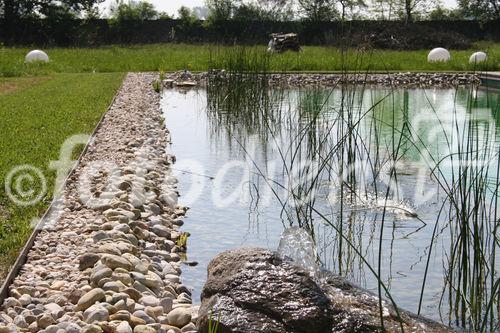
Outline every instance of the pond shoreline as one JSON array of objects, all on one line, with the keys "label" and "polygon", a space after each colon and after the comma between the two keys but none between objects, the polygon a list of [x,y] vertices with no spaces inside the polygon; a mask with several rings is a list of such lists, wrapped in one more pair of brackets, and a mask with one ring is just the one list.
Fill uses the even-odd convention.
[{"label": "pond shoreline", "polygon": [[62,195],[48,215],[19,273],[9,287],[9,296],[0,307],[0,332],[30,331],[35,332],[55,332],[62,329],[66,332],[156,332],[173,330],[193,331],[197,310],[192,304],[190,292],[180,281],[181,255],[186,246],[179,243],[183,233],[178,229],[182,224],[186,209],[177,205],[176,179],[172,176],[170,166],[176,158],[166,153],[168,135],[160,109],[160,95],[153,90],[152,82],[157,79],[157,73],[130,73],[126,77],[111,106],[105,115],[80,162],[65,184]]},{"label": "pond shoreline", "polygon": [[[382,73],[360,72],[334,73],[276,73],[274,72],[265,74],[268,78],[268,82],[270,86],[292,87],[335,87],[341,85],[363,85],[378,86],[396,88],[450,88],[460,86],[475,85],[479,85],[481,81],[478,74],[465,72],[438,72],[430,73],[402,72]],[[177,72],[166,74],[167,83],[172,84],[193,81],[203,86],[207,84],[209,77],[224,80],[229,79],[230,73],[223,70],[194,73],[185,72]],[[255,75],[253,72],[249,75]]]}]

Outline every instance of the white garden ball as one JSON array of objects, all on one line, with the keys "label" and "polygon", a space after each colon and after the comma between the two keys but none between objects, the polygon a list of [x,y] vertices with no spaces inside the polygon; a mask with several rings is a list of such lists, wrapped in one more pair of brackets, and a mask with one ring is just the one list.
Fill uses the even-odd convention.
[{"label": "white garden ball", "polygon": [[427,58],[429,63],[430,62],[446,62],[450,60],[451,58],[449,51],[443,48],[434,48],[434,49],[430,51]]},{"label": "white garden ball", "polygon": [[47,54],[44,52],[40,50],[34,50],[32,51],[31,51],[26,55],[25,60],[26,63],[39,62],[49,62],[49,58]]},{"label": "white garden ball", "polygon": [[487,60],[487,54],[483,52],[479,51],[481,52],[476,52],[471,55],[469,59],[469,63],[471,63],[471,64],[483,62]]}]

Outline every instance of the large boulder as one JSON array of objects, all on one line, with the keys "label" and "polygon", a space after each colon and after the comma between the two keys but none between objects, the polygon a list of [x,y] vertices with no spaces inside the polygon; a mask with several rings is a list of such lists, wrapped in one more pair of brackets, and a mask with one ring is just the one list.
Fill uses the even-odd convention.
[{"label": "large boulder", "polygon": [[243,248],[224,252],[214,258],[208,267],[208,278],[201,295],[202,303],[199,314],[198,324],[200,332],[208,332],[209,323],[219,322],[219,332],[249,333],[254,332],[279,333],[284,332],[304,333],[309,332],[324,333],[332,331],[333,315],[329,299],[321,289],[310,277],[307,272],[279,258],[273,253],[266,250],[253,248]]},{"label": "large boulder", "polygon": [[390,304],[387,300],[382,300],[383,329],[381,324],[379,301],[378,296],[356,286],[342,278],[331,273],[324,272],[322,288],[328,296],[331,301],[334,312],[334,322],[332,332],[384,332],[392,333],[401,332],[424,333],[438,333],[454,332],[450,328],[436,322],[401,309],[397,309]]},{"label": "large boulder", "polygon": [[[251,333],[256,332],[277,333],[370,332],[382,332],[378,297],[328,272],[321,272],[321,279],[311,278],[308,272],[287,259],[283,259],[278,255],[267,250],[255,248],[241,248],[221,253],[208,265],[208,278],[201,295],[202,302],[199,313],[198,326],[200,332],[205,333],[212,327],[211,332],[224,333]],[[450,328],[402,310],[397,311],[387,301],[383,301],[383,311],[384,331],[389,332],[400,332],[402,327],[407,332],[451,332]],[[315,280],[321,281],[321,285],[316,284]]]}]

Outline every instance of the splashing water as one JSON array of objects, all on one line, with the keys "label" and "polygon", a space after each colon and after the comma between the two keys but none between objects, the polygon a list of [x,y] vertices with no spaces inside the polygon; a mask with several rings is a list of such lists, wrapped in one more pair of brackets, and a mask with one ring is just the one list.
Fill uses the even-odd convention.
[{"label": "splashing water", "polygon": [[312,277],[317,276],[319,272],[319,267],[317,263],[317,257],[316,245],[311,237],[307,232],[307,231],[299,227],[291,227],[284,230],[281,236],[277,252],[279,258],[286,259],[290,259],[293,263],[309,272]]}]

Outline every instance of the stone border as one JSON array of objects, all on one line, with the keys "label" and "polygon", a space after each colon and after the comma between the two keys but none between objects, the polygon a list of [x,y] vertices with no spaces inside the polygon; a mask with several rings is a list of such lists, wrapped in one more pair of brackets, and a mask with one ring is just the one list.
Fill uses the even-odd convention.
[{"label": "stone border", "polygon": [[[394,88],[449,88],[474,84],[478,86],[481,82],[478,74],[466,72],[437,72],[433,73],[401,72],[387,73],[365,72],[358,72],[334,73],[324,73],[304,72],[300,73],[290,72],[284,72],[280,73],[272,72],[267,74],[270,86],[293,87],[334,87],[343,84],[364,86],[362,85],[378,86]],[[191,73],[186,73],[182,71],[173,73],[167,74],[166,86],[176,82],[179,86],[184,86],[188,87],[193,86],[190,82],[205,86],[209,75],[214,75],[223,80],[228,79],[229,75],[227,71],[222,70],[218,71]]]},{"label": "stone border", "polygon": [[[60,202],[50,211],[43,227],[34,238],[34,243],[17,275],[9,287],[9,297],[5,299],[0,310],[0,332],[16,332],[20,330],[32,332],[133,332],[187,332],[195,330],[197,308],[192,306],[190,291],[180,282],[181,253],[185,250],[185,235],[179,231],[186,209],[177,205],[176,179],[172,175],[170,166],[176,158],[166,153],[168,140],[159,103],[160,95],[153,90],[152,82],[158,79],[155,73],[130,73],[126,77],[110,108],[103,118],[74,171],[67,180]],[[81,180],[90,174],[87,182],[82,196]],[[92,166],[99,166],[94,173]]]}]

